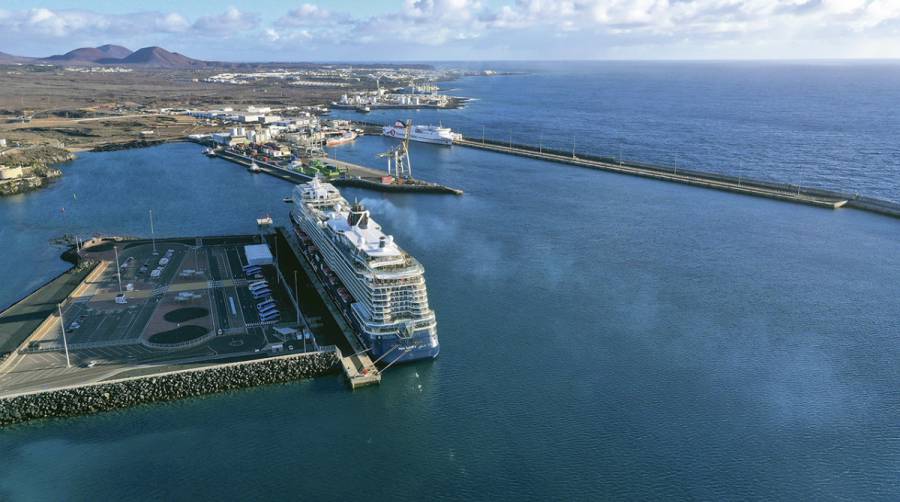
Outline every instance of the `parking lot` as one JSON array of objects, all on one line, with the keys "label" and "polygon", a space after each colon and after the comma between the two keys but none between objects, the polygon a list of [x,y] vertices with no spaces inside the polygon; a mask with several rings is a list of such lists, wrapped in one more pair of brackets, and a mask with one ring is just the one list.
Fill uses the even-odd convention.
[{"label": "parking lot", "polygon": [[261,323],[257,305],[262,299],[254,298],[247,286],[250,281],[267,280],[280,315],[277,326],[296,327],[296,313],[285,285],[279,283],[273,266],[265,266],[257,275],[246,277],[242,268],[247,264],[242,248],[248,241],[178,239],[153,242],[120,242],[114,246],[105,244],[86,250],[84,255],[107,262],[102,272],[80,286],[62,308],[71,366],[67,368],[59,323],[55,322],[33,337],[25,351],[0,374],[0,394],[107,379],[133,368],[163,365],[192,364],[204,359],[232,356],[255,356],[284,340],[274,329],[277,325]]}]

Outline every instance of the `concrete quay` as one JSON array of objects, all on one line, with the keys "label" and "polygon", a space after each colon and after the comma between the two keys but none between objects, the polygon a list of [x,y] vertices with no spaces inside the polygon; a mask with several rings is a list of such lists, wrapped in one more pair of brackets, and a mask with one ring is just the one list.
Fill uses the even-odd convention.
[{"label": "concrete quay", "polygon": [[[347,162],[329,159],[325,162],[347,171],[348,176],[328,181],[336,186],[347,186],[368,189],[383,192],[403,192],[462,195],[462,190],[420,180],[414,180],[410,183],[398,184],[387,184],[381,183],[381,177],[387,174],[387,172]],[[253,159],[232,152],[222,151],[215,154],[220,158],[234,162],[249,168],[254,162],[261,172],[296,184],[304,183],[312,179],[311,176],[287,169],[271,163]]]},{"label": "concrete quay", "polygon": [[283,228],[278,228],[278,234],[287,242],[301,266],[338,325],[352,353],[345,355],[338,351],[343,371],[352,389],[380,383],[382,375],[369,356],[367,350],[357,338],[352,327],[346,321],[334,301],[329,295],[311,266],[300,249],[300,243],[293,233]]},{"label": "concrete quay", "polygon": [[[249,279],[243,271],[242,245],[260,242],[257,235],[146,239],[111,238],[91,240],[77,254],[83,264],[53,280],[0,315],[0,337],[8,355],[0,360],[0,397],[90,385],[137,375],[148,377],[188,368],[211,367],[236,361],[319,352],[321,340],[333,338],[319,322],[310,325],[279,270],[266,268],[260,272],[272,289],[271,296],[282,317],[279,322],[261,322],[255,299],[246,287]],[[311,345],[272,329],[277,327],[299,331],[305,326],[313,335]],[[165,262],[158,275],[150,274],[150,269]],[[116,300],[123,288],[126,299],[124,303]],[[116,268],[116,249],[121,267]],[[339,355],[337,347],[327,349]]]}]

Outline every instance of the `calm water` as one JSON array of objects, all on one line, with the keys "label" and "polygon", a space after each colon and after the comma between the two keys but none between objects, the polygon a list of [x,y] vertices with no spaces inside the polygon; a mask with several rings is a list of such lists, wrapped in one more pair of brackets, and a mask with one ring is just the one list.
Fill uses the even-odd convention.
[{"label": "calm water", "polygon": [[[609,498],[779,499],[866,498],[897,499],[900,494],[900,392],[897,285],[900,281],[898,221],[851,210],[834,212],[457,148],[414,144],[412,155],[416,174],[465,189],[465,196],[382,195],[347,189],[344,196],[362,198],[388,232],[425,264],[431,302],[437,312],[443,353],[436,362],[389,369],[380,387],[350,393],[337,376],[89,417],[32,424],[0,431],[0,500],[336,498],[604,499]],[[63,269],[46,240],[74,226],[83,232],[147,233],[147,210],[153,207],[160,233],[170,235],[250,232],[259,213],[285,214],[288,184],[265,176],[253,176],[225,161],[205,159],[195,145],[181,145],[81,156],[51,188],[17,199],[0,199],[0,221],[6,259],[18,265],[0,270],[0,303],[12,302],[23,289]],[[339,158],[380,165],[374,154],[392,145],[386,138],[366,137],[338,151]]]},{"label": "calm water", "polygon": [[900,201],[900,109],[900,62],[822,62],[672,63],[600,62],[596,63],[508,63],[484,64],[485,68],[528,71],[527,75],[467,78],[442,86],[452,94],[477,98],[462,110],[375,111],[365,116],[345,111],[334,114],[382,123],[411,118],[417,123],[444,123],[474,138],[482,137],[545,146],[571,151],[585,152],[665,165],[672,165],[839,190]]}]

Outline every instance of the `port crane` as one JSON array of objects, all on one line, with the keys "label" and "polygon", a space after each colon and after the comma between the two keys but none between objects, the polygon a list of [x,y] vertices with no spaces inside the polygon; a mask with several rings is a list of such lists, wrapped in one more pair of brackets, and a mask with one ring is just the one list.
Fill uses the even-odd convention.
[{"label": "port crane", "polygon": [[387,158],[387,171],[389,175],[393,175],[399,180],[408,179],[412,179],[412,168],[409,156],[409,148],[408,148],[412,126],[412,121],[408,119],[404,125],[404,136],[403,140],[400,144],[385,152],[378,154],[378,158]]}]

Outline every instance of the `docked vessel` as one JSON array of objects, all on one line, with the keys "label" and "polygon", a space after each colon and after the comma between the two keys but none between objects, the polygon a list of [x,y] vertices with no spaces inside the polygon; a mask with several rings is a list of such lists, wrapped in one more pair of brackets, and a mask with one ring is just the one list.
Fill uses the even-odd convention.
[{"label": "docked vessel", "polygon": [[439,349],[435,315],[429,306],[422,265],[395,243],[392,236],[386,235],[361,204],[349,204],[334,186],[315,177],[311,182],[296,186],[293,193],[292,226],[300,240],[302,252],[354,331],[357,338],[369,351],[373,359],[388,364],[438,357]]},{"label": "docked vessel", "polygon": [[253,173],[257,173],[261,172],[261,170],[259,166],[254,162],[256,161],[252,161],[249,170]]},{"label": "docked vessel", "polygon": [[[456,140],[460,139],[461,135],[453,132],[450,128],[430,125],[413,125],[409,131],[409,140],[437,144],[450,145]],[[400,139],[405,138],[407,133],[407,126],[398,120],[393,126],[383,126],[383,135]]]},{"label": "docked vessel", "polygon": [[333,136],[326,140],[326,147],[332,147],[351,142],[357,138],[358,134],[354,131],[346,131],[341,134],[337,136]]}]

